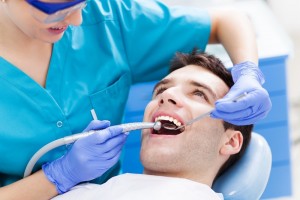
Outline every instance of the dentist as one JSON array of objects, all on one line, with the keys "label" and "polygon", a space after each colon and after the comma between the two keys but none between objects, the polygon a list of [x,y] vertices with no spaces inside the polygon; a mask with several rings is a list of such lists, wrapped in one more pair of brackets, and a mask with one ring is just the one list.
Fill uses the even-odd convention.
[{"label": "dentist", "polygon": [[[169,61],[176,51],[188,52],[196,46],[203,51],[208,43],[222,43],[234,64],[232,71],[235,83],[226,97],[217,102],[213,117],[222,119],[230,123],[238,125],[251,124],[266,116],[271,108],[270,98],[267,92],[262,86],[264,79],[259,67],[255,37],[250,23],[246,16],[234,11],[219,10],[215,11],[206,11],[199,8],[169,7],[155,0],[58,0],[0,0],[0,97],[0,151],[1,155],[0,176],[0,199],[48,199],[65,192],[78,183],[92,180],[98,183],[102,183],[112,176],[117,174],[120,167],[119,159],[121,150],[126,138],[120,128],[108,128],[110,124],[117,124],[121,123],[130,86],[134,83],[160,79],[167,74]],[[44,145],[58,138],[80,132],[84,130],[101,129],[103,134],[94,135],[77,141],[70,147],[57,148],[40,159],[33,174],[27,178],[22,177],[27,163],[33,154]],[[226,101],[245,92],[249,94],[234,106]],[[91,110],[95,111],[99,118],[111,121],[92,121]],[[85,127],[91,121],[90,125]]]}]

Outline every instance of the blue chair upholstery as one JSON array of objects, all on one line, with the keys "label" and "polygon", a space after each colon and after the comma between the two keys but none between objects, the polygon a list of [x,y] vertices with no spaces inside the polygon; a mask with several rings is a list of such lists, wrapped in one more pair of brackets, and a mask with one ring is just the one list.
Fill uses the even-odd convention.
[{"label": "blue chair upholstery", "polygon": [[213,191],[219,192],[223,194],[225,200],[258,200],[262,195],[266,187],[270,174],[272,162],[272,157],[271,150],[266,140],[260,135],[254,132],[253,131],[251,140],[249,146],[246,150],[245,155],[233,166],[224,174],[218,178],[213,186]]}]

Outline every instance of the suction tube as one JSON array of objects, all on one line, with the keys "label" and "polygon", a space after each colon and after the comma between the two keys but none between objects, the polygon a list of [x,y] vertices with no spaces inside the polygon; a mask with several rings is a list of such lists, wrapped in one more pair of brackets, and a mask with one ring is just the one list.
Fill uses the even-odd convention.
[{"label": "suction tube", "polygon": [[[81,138],[83,138],[95,133],[102,131],[100,130],[92,130],[87,132],[79,133],[61,138],[56,140],[49,143],[44,146],[34,154],[30,160],[27,165],[24,173],[24,177],[26,177],[30,175],[34,166],[39,159],[46,153],[51,150],[60,146],[70,144]],[[135,123],[130,123],[118,125],[116,126],[121,126],[123,129],[123,133],[127,133],[131,131],[143,129],[155,128],[153,129],[158,130],[162,127],[160,122],[153,123],[149,122],[133,122]]]}]

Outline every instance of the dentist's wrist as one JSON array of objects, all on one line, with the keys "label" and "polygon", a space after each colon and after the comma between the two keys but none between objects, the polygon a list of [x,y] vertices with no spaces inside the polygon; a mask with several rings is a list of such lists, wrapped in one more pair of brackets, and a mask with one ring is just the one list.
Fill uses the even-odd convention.
[{"label": "dentist's wrist", "polygon": [[69,191],[70,188],[76,185],[76,183],[74,183],[68,179],[69,178],[64,177],[62,173],[60,173],[60,170],[56,169],[58,167],[53,165],[57,164],[53,162],[59,162],[61,158],[58,159],[51,162],[45,163],[46,164],[42,165],[42,169],[44,173],[48,180],[54,184],[58,193],[58,194],[62,194],[68,191]]},{"label": "dentist's wrist", "polygon": [[265,81],[265,79],[263,74],[259,68],[256,64],[250,61],[247,61],[234,65],[232,69],[231,68],[231,72],[233,79],[234,83],[235,82],[242,76],[251,76],[257,80],[261,85],[263,85]]}]

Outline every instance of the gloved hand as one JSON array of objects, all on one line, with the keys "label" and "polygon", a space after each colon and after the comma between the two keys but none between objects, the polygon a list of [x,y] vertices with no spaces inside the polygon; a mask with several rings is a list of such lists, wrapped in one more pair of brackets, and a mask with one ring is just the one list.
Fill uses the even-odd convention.
[{"label": "gloved hand", "polygon": [[[234,66],[231,72],[235,83],[226,95],[215,103],[215,111],[212,112],[211,116],[215,118],[220,118],[227,122],[237,125],[246,125],[253,124],[259,120],[265,117],[271,109],[272,105],[268,92],[261,86],[264,82],[264,78],[262,73],[256,64],[249,62],[244,62]],[[231,101],[236,97],[246,92],[248,94],[236,102]]]},{"label": "gloved hand", "polygon": [[114,127],[108,127],[111,123],[108,121],[93,120],[84,131],[103,129],[98,132],[84,138],[79,139],[75,142],[70,150],[62,157],[52,162],[47,163],[42,166],[44,172],[47,177],[56,187],[59,194],[61,194],[67,191],[75,185],[81,182],[91,180],[99,177],[114,165],[119,159],[123,145],[127,136],[128,135],[122,133],[122,128],[118,126]]}]

